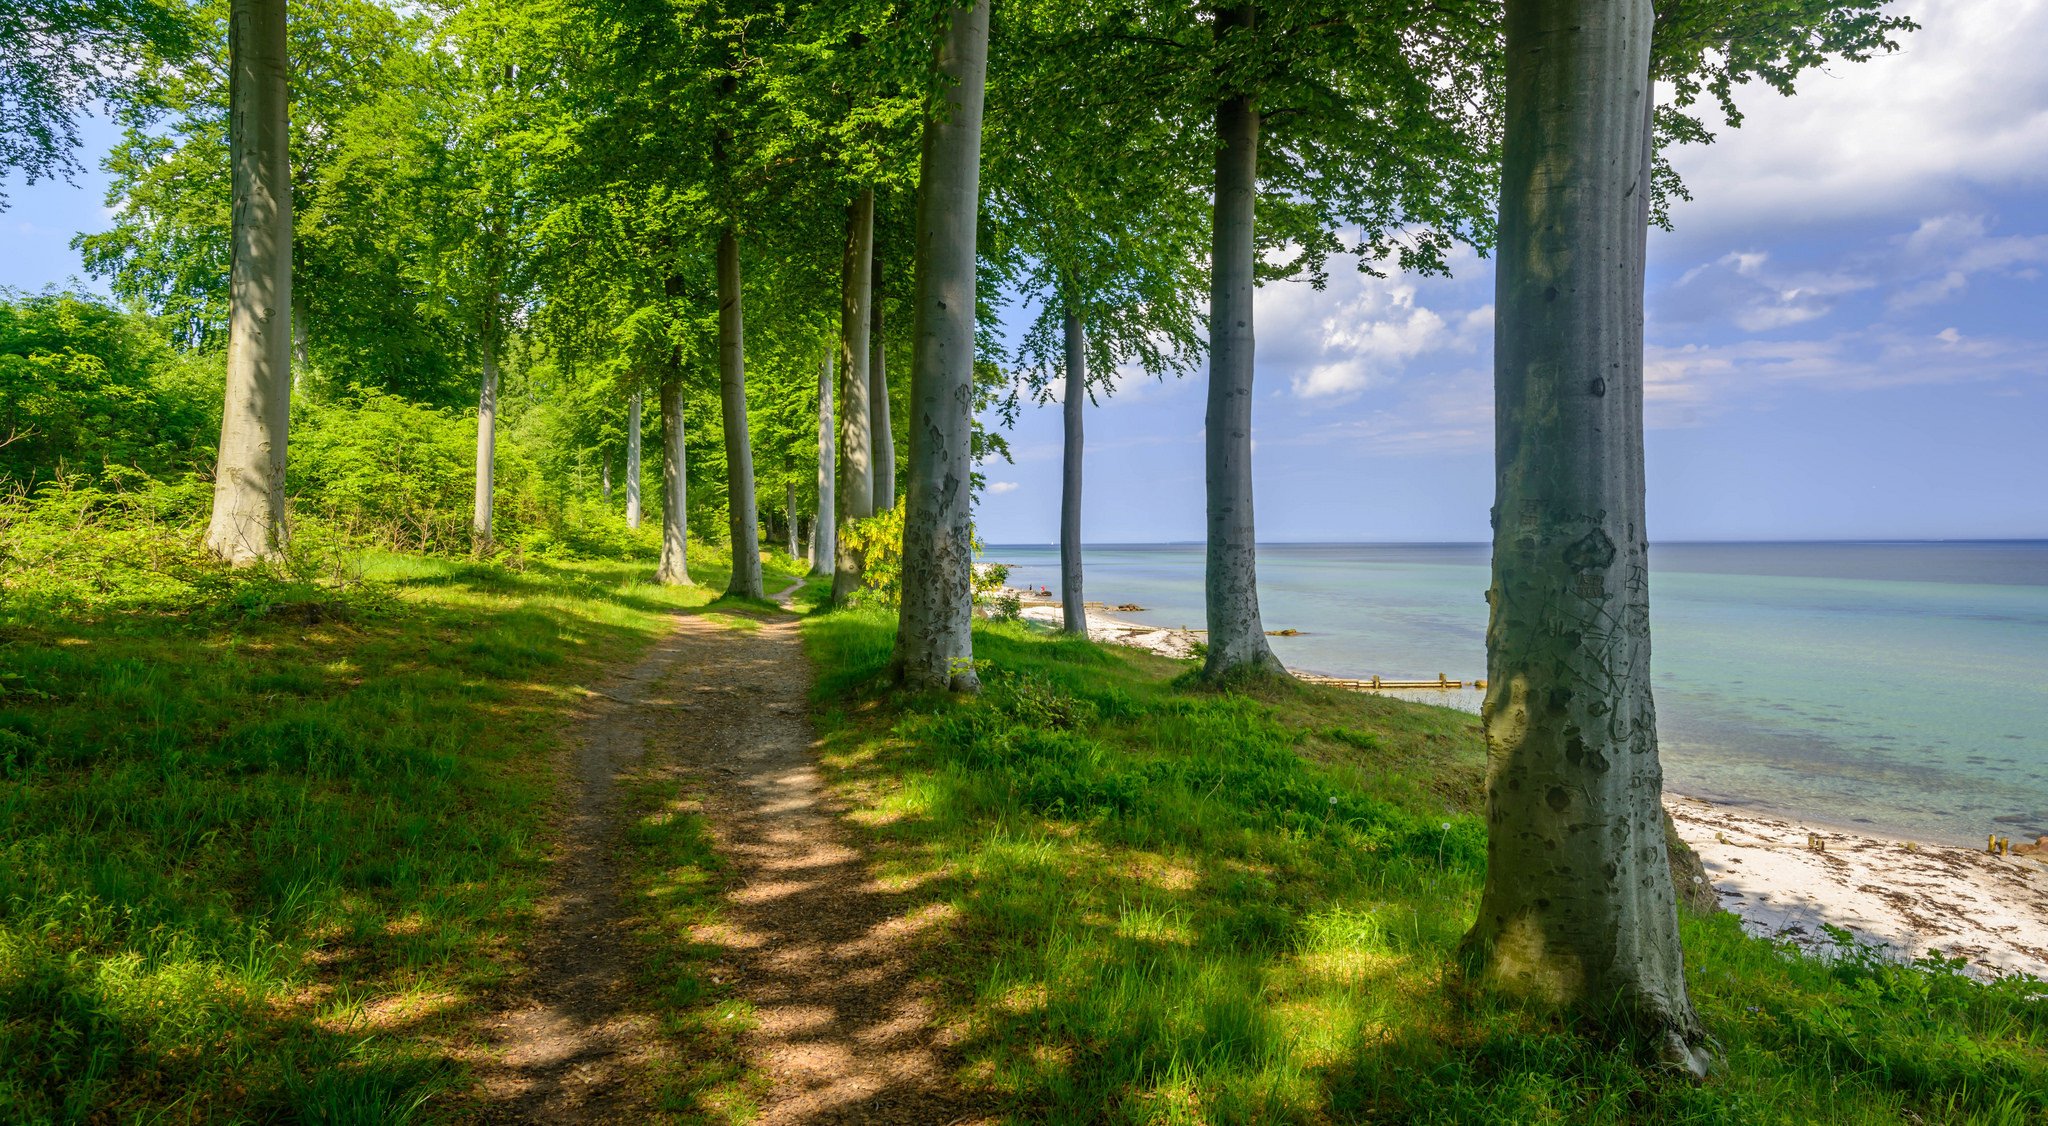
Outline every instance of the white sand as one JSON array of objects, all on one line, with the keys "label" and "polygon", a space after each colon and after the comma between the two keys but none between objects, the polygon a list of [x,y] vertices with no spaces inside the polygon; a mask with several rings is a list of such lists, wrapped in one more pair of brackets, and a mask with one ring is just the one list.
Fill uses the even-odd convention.
[{"label": "white sand", "polygon": [[[2048,855],[1995,857],[1980,849],[1922,845],[1802,823],[1670,793],[1666,801],[1681,836],[1698,852],[1725,908],[1740,917],[1749,933],[1777,938],[1824,957],[1836,948],[1823,927],[1832,925],[1908,960],[1931,952],[1967,959],[1972,973],[1983,977],[2020,973],[2048,980]],[[1174,658],[1189,657],[1202,632],[1152,626],[1117,618],[1093,606],[1088,609],[1089,636],[1099,641],[1131,646]],[[1436,691],[1386,693],[1418,701],[1475,710],[1480,693]],[[1058,629],[1062,621],[1060,604],[1024,597],[1023,618]],[[1825,841],[1825,851],[1807,847],[1809,833]]]},{"label": "white sand", "polygon": [[[2048,864],[2032,856],[1994,856],[1983,850],[1922,844],[1909,848],[1907,842],[1801,823],[1674,794],[1665,799],[1682,838],[1698,852],[1725,908],[1738,915],[1749,933],[1785,939],[1822,955],[1835,948],[1822,926],[1833,925],[1908,960],[1932,952],[1965,959],[1978,976],[2021,973],[2048,980]],[[1824,851],[1808,847],[1809,833],[1825,842]]]},{"label": "white sand", "polygon": [[[1086,610],[1089,636],[1093,640],[1139,648],[1170,658],[1183,659],[1192,656],[1194,645],[1202,639],[1201,631],[1152,626],[1116,618],[1091,607]],[[1059,603],[1026,600],[1020,614],[1025,620],[1058,629],[1063,625],[1063,610]]]}]

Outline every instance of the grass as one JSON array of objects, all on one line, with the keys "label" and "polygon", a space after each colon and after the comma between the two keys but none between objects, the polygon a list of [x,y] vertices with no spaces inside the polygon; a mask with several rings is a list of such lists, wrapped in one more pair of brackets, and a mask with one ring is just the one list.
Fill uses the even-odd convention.
[{"label": "grass", "polygon": [[[463,1058],[496,988],[512,974],[546,876],[553,751],[584,684],[645,648],[675,610],[707,602],[711,590],[653,586],[646,563],[534,563],[521,570],[428,557],[380,555],[361,560],[364,581],[338,591],[303,582],[206,580],[171,599],[0,603],[0,1122],[439,1122],[468,1114]],[[708,551],[692,570],[715,587],[723,569]]]},{"label": "grass", "polygon": [[1894,965],[1866,952],[1827,964],[1743,935],[1732,916],[1686,917],[1683,926],[1693,998],[1725,1054],[1725,1069],[1703,1086],[1643,1072],[1626,1049],[1457,988],[1453,949],[1471,921],[1483,872],[1484,828],[1474,813],[1484,758],[1474,719],[1458,713],[1324,688],[1276,686],[1249,697],[1187,687],[1178,663],[998,624],[976,628],[985,692],[971,700],[895,696],[875,687],[887,660],[894,622],[871,614],[835,613],[807,620],[829,779],[891,881],[950,909],[954,925],[925,952],[929,972],[945,991],[964,1078],[1007,1105],[1016,1121],[1155,1123],[1489,1122],[1512,1123],[2036,1123],[2048,1121],[2048,1003],[2035,983],[1976,984],[1954,964]]}]

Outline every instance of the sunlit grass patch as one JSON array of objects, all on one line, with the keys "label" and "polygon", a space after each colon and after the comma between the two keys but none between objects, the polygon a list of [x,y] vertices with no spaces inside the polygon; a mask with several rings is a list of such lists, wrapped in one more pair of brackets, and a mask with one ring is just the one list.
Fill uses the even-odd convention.
[{"label": "sunlit grass patch", "polygon": [[[0,905],[0,1123],[100,1120],[394,1122],[448,1119],[463,1105],[468,1084],[459,1060],[517,961],[545,880],[555,752],[588,684],[668,629],[670,612],[709,601],[711,590],[651,585],[646,565],[598,562],[500,564],[389,554],[363,556],[341,592],[369,611],[319,609],[333,591],[314,582],[290,587],[288,604],[261,577],[184,586],[157,575],[146,600],[9,602],[0,615]],[[722,579],[715,556],[705,552],[696,573]]]},{"label": "sunlit grass patch", "polygon": [[971,700],[893,694],[882,681],[895,623],[873,613],[845,612],[807,618],[828,780],[892,879],[957,912],[928,953],[958,1029],[962,1080],[1007,1099],[1018,1121],[1157,1123],[1437,1122],[1442,1123],[2016,1123],[2048,1120],[2048,1004],[2021,985],[1982,986],[1941,968],[1903,968],[1872,960],[1818,963],[1742,935],[1731,917],[1683,920],[1693,996],[1726,1053],[1727,1070],[1700,1088],[1642,1070],[1624,1044],[1565,1031],[1553,1018],[1459,988],[1455,952],[1477,906],[1486,837],[1476,812],[1484,757],[1475,719],[1459,713],[1325,688],[1272,684],[1250,696],[1213,693],[1178,679],[1184,665],[1003,624],[976,629],[985,691]]}]

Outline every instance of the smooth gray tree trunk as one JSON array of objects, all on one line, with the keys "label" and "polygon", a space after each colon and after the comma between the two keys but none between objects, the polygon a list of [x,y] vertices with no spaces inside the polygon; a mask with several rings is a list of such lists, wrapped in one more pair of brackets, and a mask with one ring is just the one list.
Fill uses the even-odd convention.
[{"label": "smooth gray tree trunk", "polygon": [[494,489],[495,416],[498,393],[498,371],[495,339],[487,333],[482,343],[481,374],[477,431],[473,516],[473,544],[480,552],[491,547]]},{"label": "smooth gray tree trunk", "polygon": [[612,485],[609,452],[603,455],[601,462],[601,486],[603,499],[608,502],[612,495]]},{"label": "smooth gray tree trunk", "polygon": [[[1266,641],[1258,599],[1251,457],[1254,357],[1254,227],[1260,112],[1253,98],[1235,95],[1219,102],[1212,228],[1212,284],[1210,310],[1210,364],[1205,437],[1207,508],[1205,589],[1208,637],[1204,677],[1213,682],[1244,673],[1285,674]],[[1218,11],[1214,27],[1219,38],[1232,29],[1250,25],[1249,7]]]},{"label": "smooth gray tree trunk", "polygon": [[797,490],[794,480],[786,481],[785,512],[788,554],[793,562],[799,556],[798,527],[799,523]]},{"label": "smooth gray tree trunk", "polygon": [[979,0],[971,7],[953,9],[935,57],[944,105],[928,107],[924,127],[916,228],[915,340],[910,398],[908,471],[902,568],[902,595],[894,664],[901,681],[912,688],[975,691],[980,687],[972,657],[971,465],[979,163],[989,25],[989,1]]},{"label": "smooth gray tree trunk", "polygon": [[1670,1063],[1703,1075],[1709,1063],[1704,1032],[1687,995],[1663,826],[1661,778],[1651,686],[1642,435],[1645,157],[1652,6],[1650,0],[1508,0],[1506,112],[1495,345],[1497,491],[1484,727],[1488,745],[1489,861],[1478,919],[1464,946],[1467,964],[1483,983],[1631,1029]]},{"label": "smooth gray tree trunk", "polygon": [[817,486],[818,506],[812,527],[811,560],[814,573],[829,576],[833,574],[836,552],[835,498],[834,489],[836,476],[833,407],[834,387],[833,348],[829,345],[821,362]]},{"label": "smooth gray tree trunk", "polygon": [[626,523],[629,528],[636,529],[640,526],[642,517],[641,492],[641,445],[642,393],[636,389],[629,397],[625,492],[626,490]]},{"label": "smooth gray tree trunk", "polygon": [[1084,440],[1083,433],[1084,410],[1087,399],[1087,362],[1085,329],[1070,305],[1063,318],[1066,366],[1063,405],[1064,434],[1061,509],[1061,588],[1063,628],[1072,635],[1087,636],[1087,618],[1084,598],[1081,526]]},{"label": "smooth gray tree trunk", "polygon": [[[850,208],[842,266],[840,443],[839,479],[837,492],[839,525],[873,516],[872,433],[868,406],[870,389],[870,333],[874,198],[872,190],[863,190]],[[833,594],[834,602],[842,602],[862,585],[862,559],[843,536],[838,539]]]},{"label": "smooth gray tree trunk", "polygon": [[692,582],[688,568],[686,439],[681,371],[673,366],[658,388],[663,450],[663,477],[662,548],[657,573],[657,582],[670,585],[686,585]]},{"label": "smooth gray tree trunk", "polygon": [[878,252],[874,256],[870,300],[870,379],[869,408],[872,437],[874,514],[879,514],[895,506],[896,464],[892,425],[890,396],[885,364],[884,323],[881,258]]},{"label": "smooth gray tree trunk", "polygon": [[291,309],[292,366],[291,385],[294,397],[300,392],[302,381],[310,366],[310,319],[303,294],[294,286]]},{"label": "smooth gray tree trunk", "polygon": [[725,594],[752,599],[764,598],[755,481],[748,422],[744,358],[744,334],[739,253],[735,234],[729,226],[721,237],[717,254],[717,280],[719,295],[719,358],[722,416],[727,459],[729,524],[733,571]]},{"label": "smooth gray tree trunk", "polygon": [[217,456],[213,504],[205,543],[214,554],[237,567],[271,557],[282,549],[286,534],[285,480],[292,373],[292,255],[293,223],[289,155],[286,7],[284,0],[233,0],[230,7],[230,69],[231,223],[230,332],[221,434]]}]

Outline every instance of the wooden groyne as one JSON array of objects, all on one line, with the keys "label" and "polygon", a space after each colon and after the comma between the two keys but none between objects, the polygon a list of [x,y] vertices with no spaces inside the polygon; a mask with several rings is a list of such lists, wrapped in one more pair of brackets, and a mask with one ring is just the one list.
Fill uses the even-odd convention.
[{"label": "wooden groyne", "polygon": [[1469,681],[1451,679],[1442,673],[1435,680],[1393,680],[1377,676],[1367,679],[1343,678],[1297,673],[1296,678],[1304,681],[1363,691],[1440,689],[1445,690],[1473,688],[1485,690],[1487,683],[1483,678]]}]

